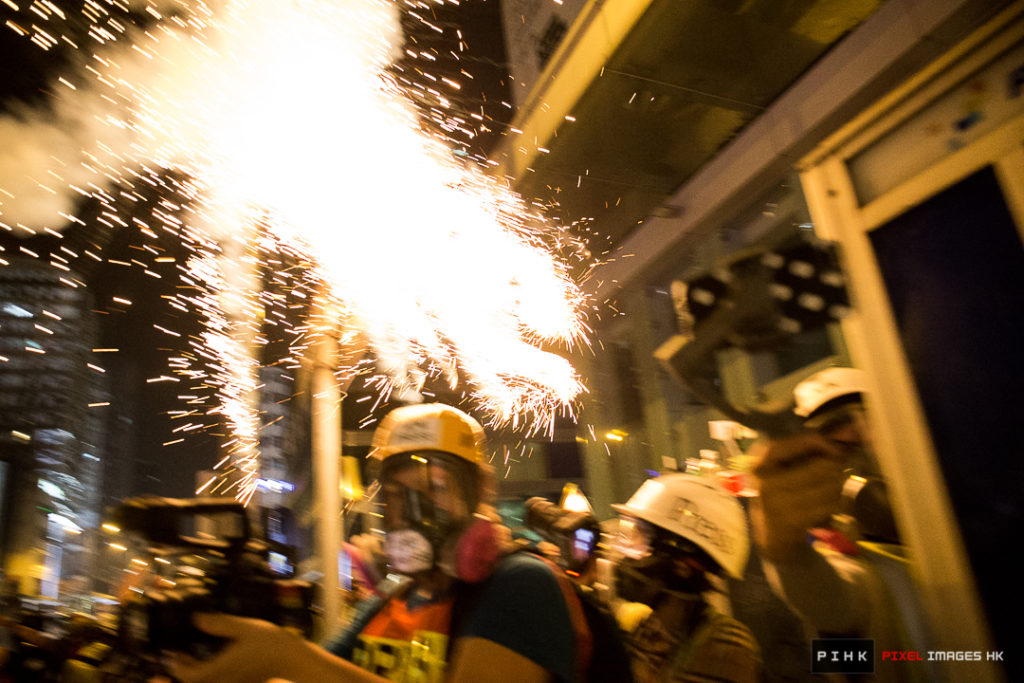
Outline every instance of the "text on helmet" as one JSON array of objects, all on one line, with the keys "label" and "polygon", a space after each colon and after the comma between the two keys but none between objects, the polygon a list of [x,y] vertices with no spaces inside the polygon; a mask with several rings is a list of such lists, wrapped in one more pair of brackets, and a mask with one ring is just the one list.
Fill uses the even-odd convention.
[{"label": "text on helmet", "polygon": [[701,514],[699,504],[687,498],[677,497],[676,501],[671,510],[670,516],[676,519],[681,526],[696,536],[706,540],[709,544],[722,551],[728,553],[732,553],[732,539],[712,520]]}]

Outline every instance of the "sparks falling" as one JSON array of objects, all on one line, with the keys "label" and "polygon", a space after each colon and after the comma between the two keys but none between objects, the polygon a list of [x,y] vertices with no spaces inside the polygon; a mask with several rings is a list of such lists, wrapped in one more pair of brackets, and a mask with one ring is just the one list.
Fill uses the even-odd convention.
[{"label": "sparks falling", "polygon": [[[85,63],[53,84],[52,113],[0,120],[0,138],[12,141],[0,155],[0,227],[20,234],[53,233],[75,221],[76,200],[87,195],[112,208],[102,215],[110,226],[178,234],[194,253],[179,269],[188,289],[169,305],[198,312],[206,327],[185,356],[170,359],[174,375],[188,383],[187,404],[206,406],[181,412],[198,426],[220,420],[232,431],[224,468],[236,474],[236,496],[247,501],[255,489],[259,432],[255,402],[261,325],[302,300],[319,296],[347,322],[330,333],[364,338],[377,363],[351,356],[341,373],[388,371],[378,379],[381,392],[421,388],[426,376],[442,376],[473,399],[497,424],[547,431],[557,413],[568,413],[585,386],[569,362],[549,349],[569,349],[586,340],[582,294],[562,253],[578,259],[583,245],[539,215],[478,165],[455,157],[444,139],[425,131],[410,100],[411,88],[441,103],[458,82],[427,75],[428,85],[397,78],[388,70],[401,41],[393,4],[385,0],[226,0],[223,4],[87,1],[81,9],[89,28],[83,45],[59,30],[69,19],[54,4],[33,2],[7,27],[45,50],[72,45]],[[132,224],[115,210],[114,196],[157,184],[187,202],[162,204],[151,224]],[[283,256],[303,265],[298,272],[276,273],[288,294],[269,295],[260,289],[260,270],[273,272]],[[291,330],[300,354],[323,326],[308,321]],[[119,20],[117,10],[148,14],[145,30]],[[441,115],[442,130],[472,135],[465,121]]]}]

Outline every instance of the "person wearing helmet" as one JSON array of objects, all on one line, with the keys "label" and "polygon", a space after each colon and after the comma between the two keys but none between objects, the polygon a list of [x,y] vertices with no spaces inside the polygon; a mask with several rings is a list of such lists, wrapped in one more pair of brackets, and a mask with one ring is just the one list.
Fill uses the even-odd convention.
[{"label": "person wearing helmet", "polygon": [[747,627],[712,607],[704,596],[713,589],[711,575],[742,578],[749,550],[746,517],[738,501],[710,479],[681,474],[668,474],[645,482],[624,505],[612,506],[621,515],[617,548],[623,556],[617,568],[617,592],[623,600],[648,606],[652,612],[631,632],[630,643],[635,678],[638,682],[687,680],[758,681],[762,673],[758,644]]},{"label": "person wearing helmet", "polygon": [[847,522],[842,535],[827,534],[840,549],[852,549],[851,542],[863,539],[897,543],[898,537],[884,483],[872,447],[863,404],[866,382],[863,372],[855,368],[833,367],[817,373],[798,384],[794,390],[795,413],[804,420],[806,432],[788,438],[767,440],[756,446],[754,473],[760,488],[760,503],[754,507],[752,519],[756,539],[766,560],[784,560],[804,550],[809,530],[829,527],[835,514]]},{"label": "person wearing helmet", "polygon": [[400,407],[387,415],[374,434],[370,457],[378,468],[377,505],[389,572],[406,577],[391,594],[360,610],[357,618],[322,648],[267,622],[223,615],[200,615],[197,624],[204,631],[232,640],[214,659],[200,662],[179,657],[171,668],[183,682],[260,681],[277,676],[298,683],[333,680],[348,681],[418,680],[459,682],[501,680],[532,682],[576,680],[579,656],[571,608],[555,574],[541,559],[522,553],[500,556],[495,527],[487,513],[491,483],[484,457],[484,431],[474,418],[441,403]]},{"label": "person wearing helmet", "polygon": [[[766,575],[775,590],[820,637],[872,637],[883,647],[925,650],[928,639],[914,583],[910,577],[883,479],[873,450],[863,405],[868,383],[862,370],[832,366],[809,377],[794,387],[795,413],[804,420],[805,432],[785,438],[763,440],[753,447],[755,481],[759,494],[751,506],[752,533],[765,563]],[[902,680],[907,672],[880,666],[879,680]]]}]

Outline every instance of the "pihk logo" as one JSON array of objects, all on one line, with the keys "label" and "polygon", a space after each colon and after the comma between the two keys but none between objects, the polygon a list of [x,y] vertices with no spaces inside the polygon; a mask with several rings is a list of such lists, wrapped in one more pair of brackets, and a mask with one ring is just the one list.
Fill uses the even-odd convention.
[{"label": "pihk logo", "polygon": [[843,639],[829,638],[827,639],[813,639],[811,651],[811,672],[815,674],[837,673],[842,674],[873,674],[875,669],[874,656],[874,639]]}]

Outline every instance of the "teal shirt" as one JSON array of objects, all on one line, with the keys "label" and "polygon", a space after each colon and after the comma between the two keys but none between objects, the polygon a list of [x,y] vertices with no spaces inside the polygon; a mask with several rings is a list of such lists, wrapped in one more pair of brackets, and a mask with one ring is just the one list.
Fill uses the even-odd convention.
[{"label": "teal shirt", "polygon": [[568,682],[574,680],[576,655],[573,625],[561,588],[551,568],[542,560],[527,553],[515,553],[504,558],[491,578],[481,586],[473,608],[456,628],[456,637],[477,637],[489,640],[515,652],[532,661],[552,673],[558,681]]},{"label": "teal shirt", "polygon": [[[489,640],[519,654],[552,673],[557,681],[568,683],[574,680],[576,655],[573,625],[564,596],[552,569],[543,560],[526,553],[514,553],[502,559],[492,576],[480,585],[457,583],[455,587],[457,608],[453,611],[453,640],[462,637],[477,637]],[[360,632],[382,608],[384,601],[379,598],[371,598],[360,605],[353,620],[337,634],[322,644],[328,651],[351,660]]]}]

